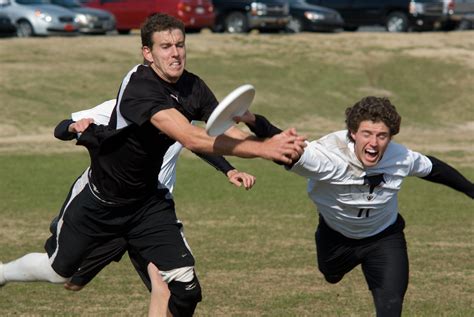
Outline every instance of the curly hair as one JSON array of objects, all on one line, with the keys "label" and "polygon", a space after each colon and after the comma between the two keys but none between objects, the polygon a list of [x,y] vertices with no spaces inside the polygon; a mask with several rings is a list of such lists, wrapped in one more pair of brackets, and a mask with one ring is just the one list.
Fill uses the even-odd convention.
[{"label": "curly hair", "polygon": [[141,35],[142,47],[146,46],[152,48],[153,44],[153,40],[152,38],[154,33],[163,31],[168,30],[178,29],[182,31],[183,35],[185,35],[185,28],[184,24],[181,20],[166,14],[158,13],[154,14],[147,18],[141,26]]},{"label": "curly hair", "polygon": [[348,130],[348,138],[354,141],[351,136],[351,132],[356,132],[358,129],[361,122],[364,121],[382,122],[389,128],[391,137],[399,133],[401,121],[401,117],[398,113],[394,105],[390,103],[389,98],[369,96],[362,99],[351,107],[348,107],[345,112],[346,118],[345,122]]}]

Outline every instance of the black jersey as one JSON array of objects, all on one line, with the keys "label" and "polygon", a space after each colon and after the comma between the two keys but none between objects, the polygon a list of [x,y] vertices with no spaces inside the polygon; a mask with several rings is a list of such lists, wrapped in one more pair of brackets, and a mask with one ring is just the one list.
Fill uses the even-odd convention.
[{"label": "black jersey", "polygon": [[152,125],[150,120],[153,115],[162,110],[174,108],[184,115],[189,121],[194,120],[206,121],[218,103],[216,98],[207,86],[198,76],[185,71],[177,83],[171,84],[162,80],[150,67],[139,65],[132,70],[125,78],[119,93],[117,104],[113,112],[108,127],[92,125],[83,133],[78,143],[86,146],[90,152],[91,160],[91,170],[90,181],[93,191],[100,198],[108,202],[125,204],[140,200],[156,192],[158,175],[164,155],[169,147],[175,141]]}]

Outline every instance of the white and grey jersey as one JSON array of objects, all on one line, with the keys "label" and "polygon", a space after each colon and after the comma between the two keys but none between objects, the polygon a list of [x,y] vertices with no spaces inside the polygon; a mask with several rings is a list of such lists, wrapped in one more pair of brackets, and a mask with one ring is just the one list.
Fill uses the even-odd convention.
[{"label": "white and grey jersey", "polygon": [[[417,152],[412,151],[401,145],[394,142],[390,142],[381,160],[376,166],[365,169],[354,153],[354,145],[347,137],[347,131],[343,130],[328,135],[316,141],[309,143],[300,159],[290,170],[308,179],[307,191],[309,196],[316,205],[319,212],[330,227],[347,237],[355,239],[370,237],[382,231],[395,222],[398,212],[398,201],[397,196],[404,177],[409,176],[423,177],[430,173],[432,166],[431,161],[425,156]],[[380,181],[378,185],[369,186],[367,182],[368,177]]]},{"label": "white and grey jersey", "polygon": [[[175,142],[172,146],[170,146],[164,156],[160,172],[158,176],[159,183],[158,188],[167,188],[171,194],[167,198],[172,198],[171,193],[172,194],[176,180],[176,164],[180,153],[183,147],[179,142]],[[92,118],[97,125],[107,125],[110,119],[113,110],[116,104],[116,99],[106,101],[92,108],[72,113],[71,118],[75,121],[85,118]]]}]

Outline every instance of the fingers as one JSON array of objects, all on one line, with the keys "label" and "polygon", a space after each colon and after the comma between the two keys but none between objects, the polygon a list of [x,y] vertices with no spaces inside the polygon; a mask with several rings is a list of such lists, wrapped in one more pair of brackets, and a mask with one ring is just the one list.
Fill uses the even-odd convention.
[{"label": "fingers", "polygon": [[91,118],[83,118],[85,119],[81,119],[71,124],[70,127],[71,132],[77,133],[81,133],[85,131],[89,126],[90,124],[94,122],[95,121]]},{"label": "fingers", "polygon": [[304,152],[304,148],[306,147],[306,138],[297,134],[296,129],[290,128],[275,136],[268,140],[268,144],[271,148],[271,153],[270,155],[272,160],[282,163],[286,165],[289,165],[298,160]]},{"label": "fingers", "polygon": [[256,179],[254,176],[243,172],[239,172],[237,171],[229,176],[229,181],[237,187],[241,187],[243,185],[246,190],[251,189],[255,183]]}]

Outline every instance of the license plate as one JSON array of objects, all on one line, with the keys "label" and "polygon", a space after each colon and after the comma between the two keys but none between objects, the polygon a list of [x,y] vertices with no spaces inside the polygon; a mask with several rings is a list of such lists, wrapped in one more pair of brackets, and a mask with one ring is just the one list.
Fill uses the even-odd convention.
[{"label": "license plate", "polygon": [[205,13],[205,9],[202,7],[197,7],[195,10],[196,13],[199,14],[203,14]]}]

